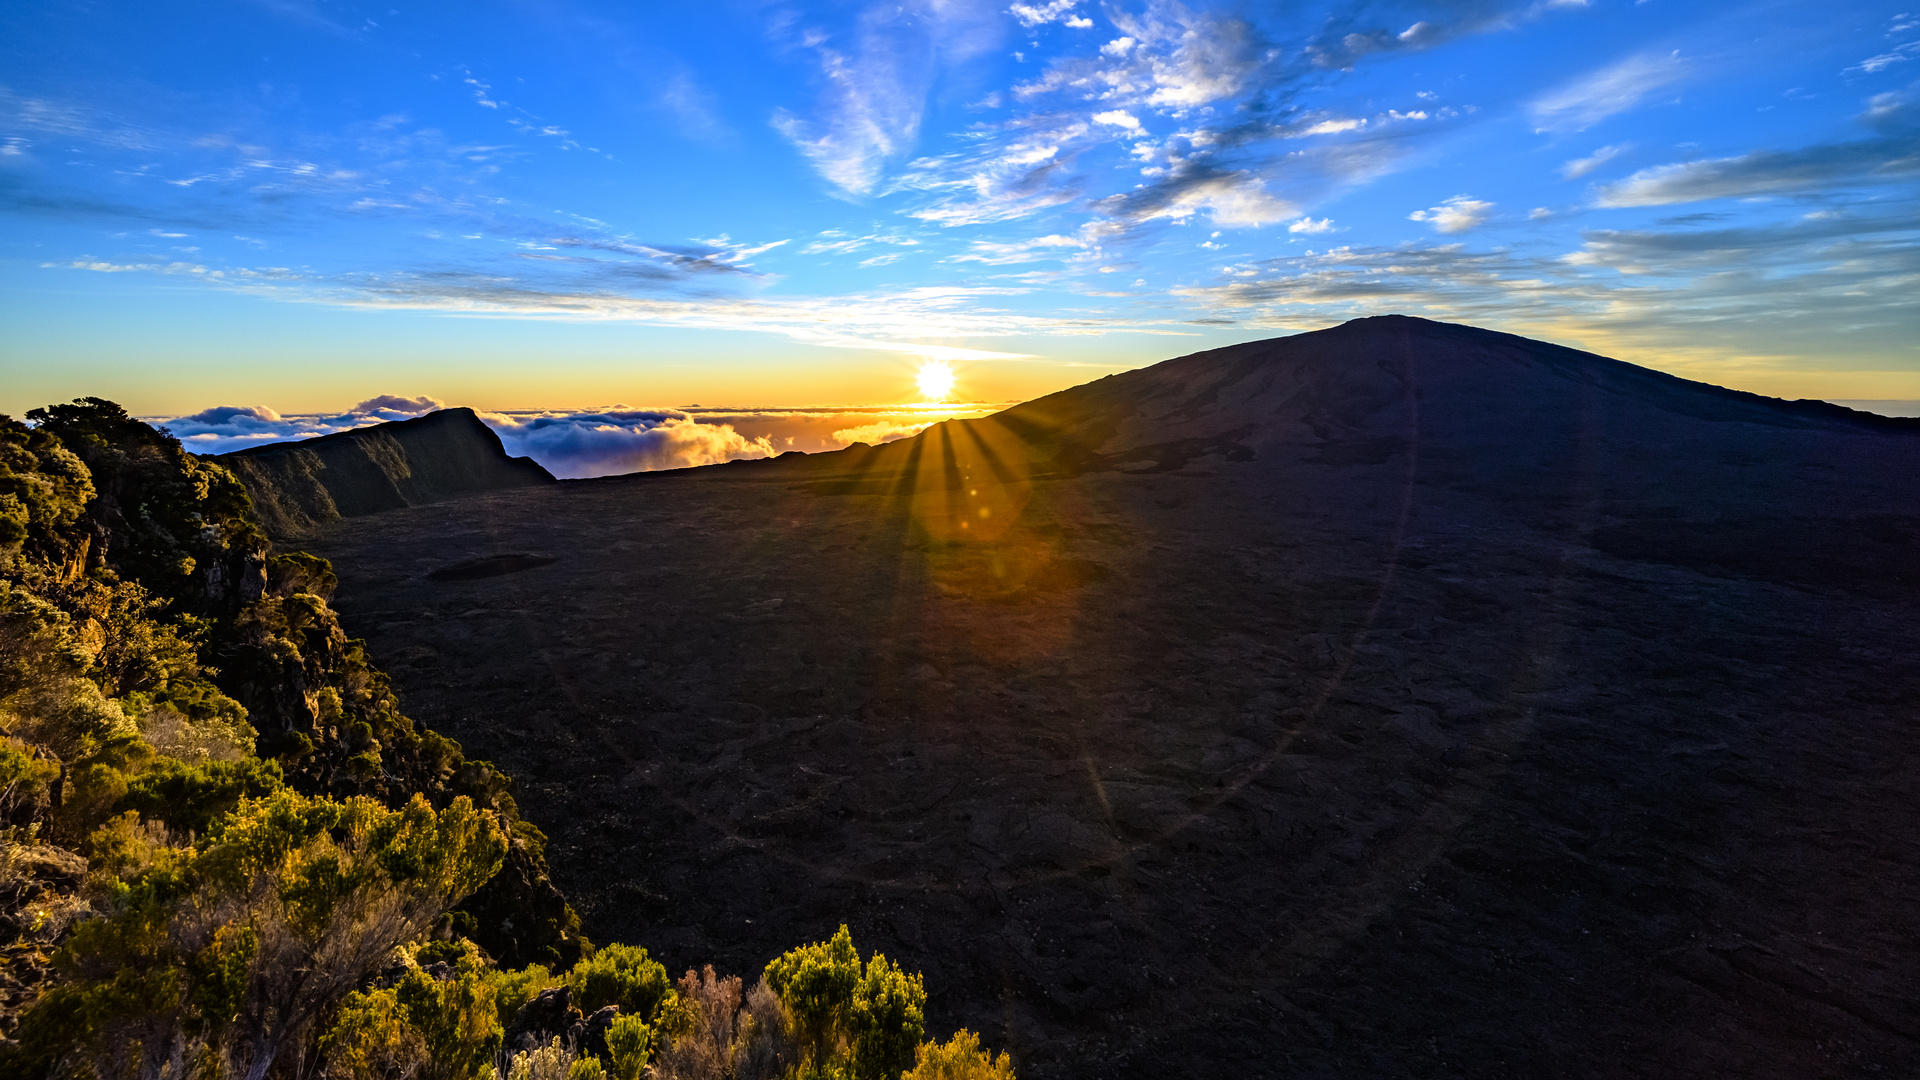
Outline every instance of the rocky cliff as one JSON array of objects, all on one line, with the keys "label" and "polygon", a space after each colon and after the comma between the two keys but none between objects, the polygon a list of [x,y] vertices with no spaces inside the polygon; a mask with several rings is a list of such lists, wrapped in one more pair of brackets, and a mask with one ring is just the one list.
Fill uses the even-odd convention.
[{"label": "rocky cliff", "polygon": [[220,458],[246,485],[261,524],[275,537],[298,536],[325,522],[484,492],[554,483],[552,475],[529,458],[507,456],[497,435],[467,407],[440,411],[416,419],[382,424],[293,443],[279,443],[246,449]]}]

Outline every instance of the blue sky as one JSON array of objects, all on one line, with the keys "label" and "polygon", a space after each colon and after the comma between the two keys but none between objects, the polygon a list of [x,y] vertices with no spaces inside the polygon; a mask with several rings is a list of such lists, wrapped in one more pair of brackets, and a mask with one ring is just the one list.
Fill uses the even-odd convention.
[{"label": "blue sky", "polygon": [[1169,2],[593,3],[360,4],[320,0],[44,1],[0,12],[0,411],[91,393],[169,417],[216,405],[331,414],[384,393],[502,409],[909,402],[921,362],[951,362],[968,399],[1015,400],[1171,356],[1393,310],[1529,333],[1726,385],[1792,397],[1920,399],[1920,6],[1870,3],[1501,2],[1183,5]]}]

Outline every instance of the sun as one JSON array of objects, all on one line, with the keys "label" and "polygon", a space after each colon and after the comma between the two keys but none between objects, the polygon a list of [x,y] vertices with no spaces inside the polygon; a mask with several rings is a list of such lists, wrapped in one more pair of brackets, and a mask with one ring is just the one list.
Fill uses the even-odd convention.
[{"label": "sun", "polygon": [[918,388],[925,401],[932,402],[944,400],[951,395],[955,382],[955,373],[948,363],[941,361],[925,361],[917,373]]}]

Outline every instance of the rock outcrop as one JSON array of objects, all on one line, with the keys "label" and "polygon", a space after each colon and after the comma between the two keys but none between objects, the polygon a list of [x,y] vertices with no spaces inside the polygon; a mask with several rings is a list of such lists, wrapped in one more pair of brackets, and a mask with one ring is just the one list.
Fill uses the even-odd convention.
[{"label": "rock outcrop", "polygon": [[296,442],[253,447],[219,458],[245,483],[262,526],[276,538],[300,536],[321,523],[480,493],[554,483],[554,477],[530,458],[507,456],[497,435],[466,407]]}]

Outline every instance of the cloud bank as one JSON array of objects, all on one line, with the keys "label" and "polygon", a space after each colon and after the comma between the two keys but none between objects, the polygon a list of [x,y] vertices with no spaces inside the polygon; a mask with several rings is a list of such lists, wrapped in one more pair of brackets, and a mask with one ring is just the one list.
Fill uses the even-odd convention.
[{"label": "cloud bank", "polygon": [[[575,479],[714,464],[732,460],[765,458],[792,450],[815,452],[839,450],[858,442],[878,444],[912,436],[932,424],[950,418],[982,415],[998,406],[964,403],[932,409],[869,406],[813,409],[767,408],[700,408],[636,409],[621,405],[595,410],[477,411],[477,416],[498,434],[508,455],[530,457],[561,479]],[[191,452],[211,456],[269,443],[295,441],[384,422],[413,418],[448,406],[429,396],[379,395],[338,414],[283,415],[265,406],[220,406],[157,422],[174,433]]]}]

